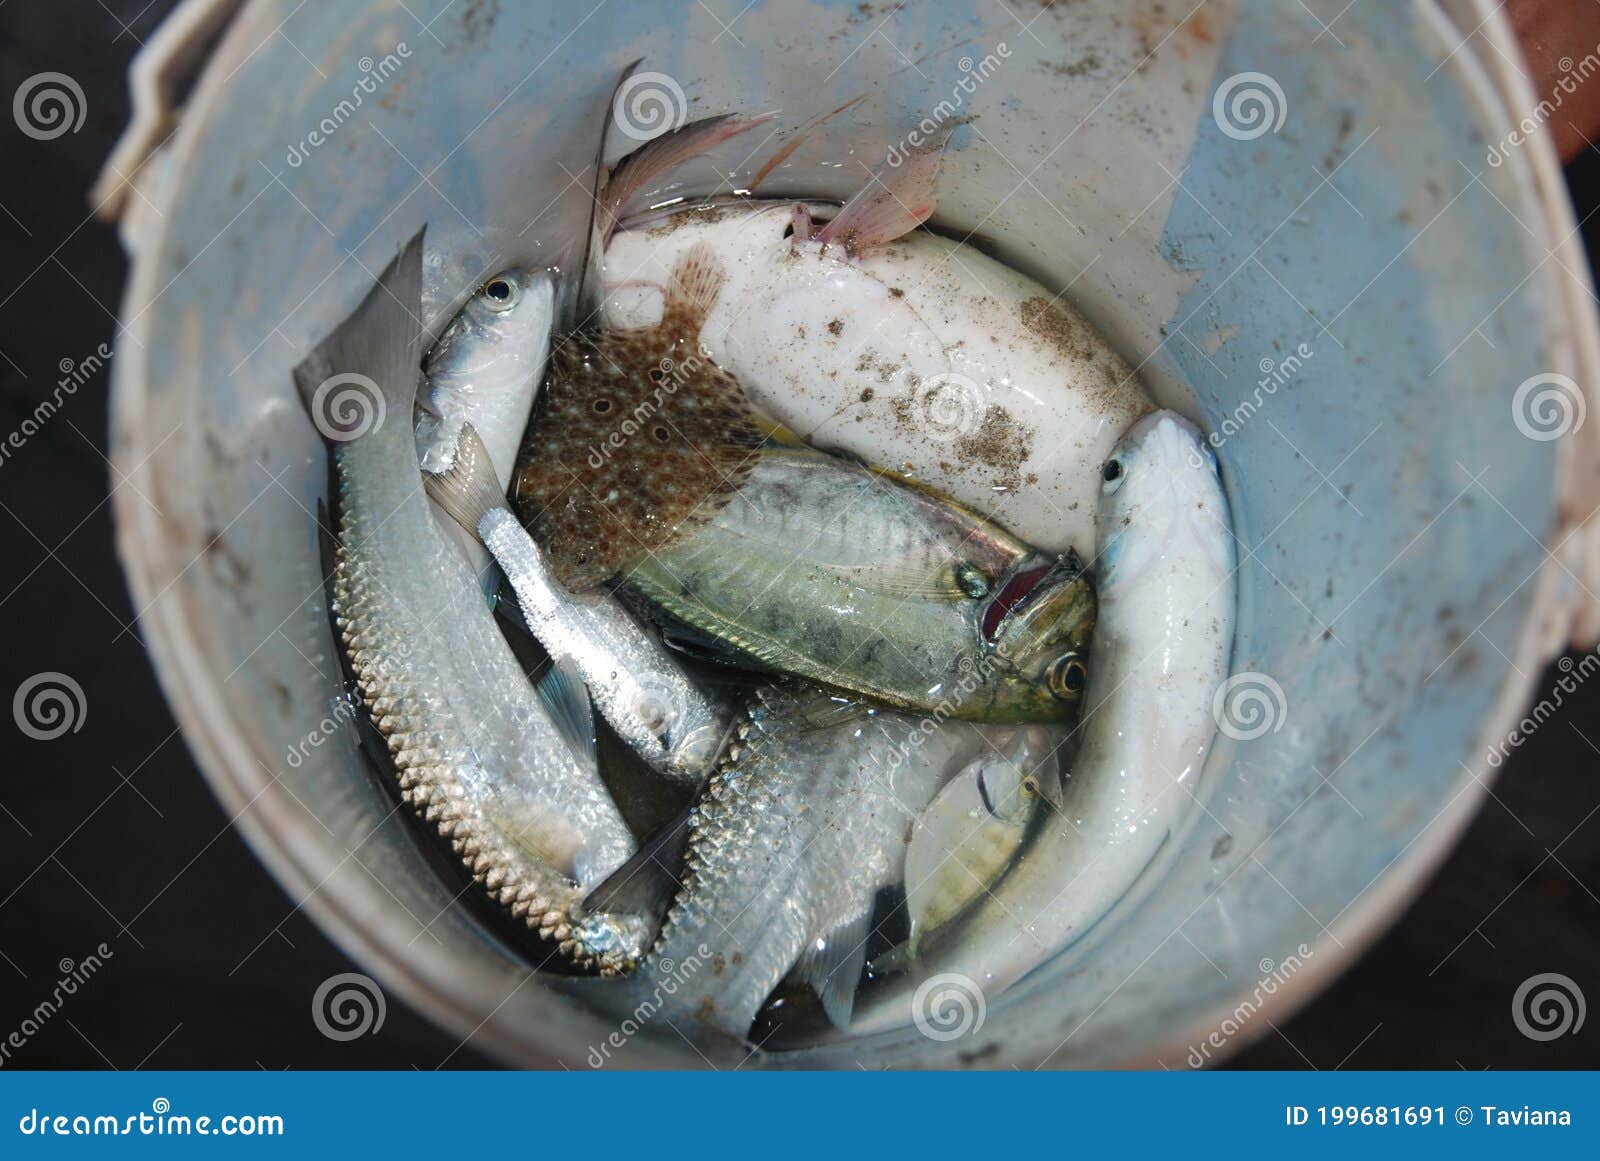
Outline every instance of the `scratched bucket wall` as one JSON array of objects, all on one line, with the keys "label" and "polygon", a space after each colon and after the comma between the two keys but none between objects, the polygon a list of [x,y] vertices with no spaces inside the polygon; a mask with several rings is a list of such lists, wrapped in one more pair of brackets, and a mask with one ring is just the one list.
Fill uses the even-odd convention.
[{"label": "scratched bucket wall", "polygon": [[[1283,1017],[1388,921],[1479,801],[1485,723],[1525,693],[1501,657],[1528,657],[1539,541],[1555,527],[1556,444],[1526,439],[1510,420],[1512,390],[1533,371],[1571,366],[1572,316],[1528,235],[1553,226],[1519,155],[1491,168],[1485,154],[1508,120],[1450,22],[1430,5],[1301,5],[1209,3],[1185,23],[1147,3],[885,5],[709,0],[707,6],[613,0],[589,18],[570,5],[305,5],[259,0],[236,19],[201,79],[174,144],[143,187],[160,215],[146,214],[116,367],[119,468],[145,483],[163,518],[118,492],[121,547],[162,679],[208,777],[268,866],[362,966],[443,1024],[516,1063],[585,1065],[611,1024],[543,986],[501,934],[458,901],[450,870],[374,779],[345,728],[305,748],[338,683],[311,515],[325,487],[325,457],[290,390],[290,367],[349,308],[400,243],[423,225],[447,287],[424,305],[437,328],[490,259],[560,261],[580,227],[597,111],[621,65],[638,56],[682,85],[694,113],[781,108],[787,127],[863,93],[866,100],[813,137],[765,184],[762,193],[848,197],[871,164],[994,55],[1001,64],[969,94],[942,185],[938,226],[982,239],[1085,309],[1165,402],[1215,431],[1241,546],[1240,608],[1233,670],[1267,674],[1283,691],[1259,737],[1219,741],[1188,819],[1132,893],[1082,941],[989,1006],[980,1029],[947,1044],[906,1032],[757,1059],[753,1065],[1183,1065],[1192,1047],[1302,943],[1304,965],[1268,999]],[[678,1037],[644,1031],[613,1056],[627,1063],[701,1065]],[[693,192],[749,177],[776,143],[754,158],[728,151],[688,175]],[[319,124],[403,42],[402,64],[314,144]],[[1247,83],[1265,96],[1264,123],[1233,100]]]}]

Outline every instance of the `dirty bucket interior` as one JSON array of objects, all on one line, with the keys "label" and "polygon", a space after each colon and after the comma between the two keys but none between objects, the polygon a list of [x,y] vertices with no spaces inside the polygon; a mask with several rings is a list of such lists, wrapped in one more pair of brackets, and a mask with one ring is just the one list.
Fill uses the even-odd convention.
[{"label": "dirty bucket interior", "polygon": [[[592,15],[560,4],[305,5],[259,0],[237,15],[198,82],[175,142],[141,179],[155,212],[133,206],[137,264],[116,364],[118,465],[141,485],[118,493],[122,550],[164,683],[207,775],[273,872],[361,965],[437,1020],[513,1063],[582,1065],[613,1022],[545,986],[504,931],[458,899],[462,876],[403,814],[343,728],[305,749],[340,685],[312,518],[326,485],[326,458],[291,391],[290,367],[349,309],[401,242],[422,226],[444,289],[423,305],[435,331],[494,263],[567,261],[583,227],[598,120],[620,68],[636,57],[680,86],[690,114],[779,110],[785,131],[858,96],[861,103],[818,128],[761,186],[762,195],[844,200],[895,143],[957,92],[970,118],[948,153],[935,224],[1067,295],[1137,369],[1154,397],[1213,432],[1241,547],[1234,671],[1266,678],[1263,728],[1217,742],[1187,820],[1108,919],[989,1006],[980,1028],[949,1044],[904,1031],[755,1057],[751,1066],[1180,1064],[1216,1021],[1290,955],[1301,963],[1274,1002],[1305,998],[1392,916],[1479,801],[1484,736],[1522,689],[1508,687],[1506,657],[1527,657],[1539,587],[1529,545],[1554,529],[1558,445],[1525,437],[1510,419],[1511,392],[1531,371],[1571,368],[1569,309],[1540,255],[1552,222],[1522,154],[1490,168],[1484,151],[1510,122],[1476,54],[1457,50],[1477,6],[1393,5],[1339,5],[1207,4],[1201,14],[1144,2],[682,5],[618,0]],[[785,138],[725,146],[660,197],[741,190]],[[644,1029],[614,1060],[697,1067],[705,1061],[669,1030]]]}]

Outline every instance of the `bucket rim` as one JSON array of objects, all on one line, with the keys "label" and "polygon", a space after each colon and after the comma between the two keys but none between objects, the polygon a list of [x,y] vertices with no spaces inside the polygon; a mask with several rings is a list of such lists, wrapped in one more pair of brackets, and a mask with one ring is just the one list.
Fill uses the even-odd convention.
[{"label": "bucket rim", "polygon": [[[206,662],[176,580],[189,562],[161,557],[162,518],[137,498],[149,490],[158,443],[143,419],[150,386],[139,356],[151,334],[153,314],[146,309],[162,292],[156,257],[165,251],[171,216],[139,211],[140,202],[159,210],[172,187],[164,175],[183,172],[203,134],[204,114],[251,48],[269,0],[247,0],[213,51],[160,163],[140,166],[125,212],[138,213],[121,313],[131,345],[118,342],[110,379],[111,465],[120,485],[110,493],[116,544],[158,682],[200,771],[254,854],[341,950],[432,1021],[507,1065],[555,1066],[552,1049],[484,1005],[461,972],[437,970],[416,953],[392,946],[359,912],[358,871],[322,865],[318,850],[275,823],[271,807],[287,795],[258,770],[249,746],[217,692],[222,684]],[[1324,990],[1398,920],[1454,846],[1490,791],[1487,745],[1480,744],[1444,806],[1312,944],[1316,954],[1275,993],[1262,999],[1256,1015],[1207,1062],[1221,1063],[1287,1019]],[[1600,409],[1600,326],[1580,235],[1553,143],[1541,132],[1507,157],[1505,164],[1536,205],[1542,248],[1557,258],[1571,281],[1558,291],[1570,344],[1568,371]],[[1549,555],[1540,568],[1531,605],[1495,703],[1479,730],[1481,743],[1503,738],[1528,703],[1543,667],[1576,631],[1597,623],[1594,604],[1574,598],[1561,582],[1562,562]],[[1509,20],[1491,0],[1420,0],[1418,11],[1431,10],[1457,34],[1472,27],[1491,52],[1465,37],[1461,51],[1482,74],[1506,124],[1512,108],[1532,108],[1538,101],[1527,78],[1504,62],[1521,56]],[[1116,1066],[1151,1069],[1204,1036],[1234,1009],[1225,999]],[[629,1067],[697,1067],[695,1054],[668,1052],[645,1037],[630,1045]],[[1594,456],[1570,438],[1557,449],[1567,493],[1551,502],[1572,513],[1571,482]],[[1563,515],[1566,536],[1589,519]],[[988,1066],[1038,1063],[995,1058]],[[1595,503],[1577,506],[1592,515]]]}]

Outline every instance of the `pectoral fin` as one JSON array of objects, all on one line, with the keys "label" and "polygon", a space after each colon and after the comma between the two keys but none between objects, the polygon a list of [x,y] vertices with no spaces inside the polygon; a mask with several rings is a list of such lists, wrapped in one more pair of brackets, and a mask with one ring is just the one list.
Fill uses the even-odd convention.
[{"label": "pectoral fin", "polygon": [[850,1022],[856,993],[865,963],[871,916],[870,895],[862,912],[811,943],[797,961],[792,974],[795,979],[810,986],[817,993],[831,1022],[838,1028],[847,1028]]}]

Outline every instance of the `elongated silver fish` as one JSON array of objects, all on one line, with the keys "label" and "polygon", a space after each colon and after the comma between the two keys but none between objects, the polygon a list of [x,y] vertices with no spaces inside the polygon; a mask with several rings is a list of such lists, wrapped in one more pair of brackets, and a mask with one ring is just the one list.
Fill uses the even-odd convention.
[{"label": "elongated silver fish", "polygon": [[583,915],[580,902],[586,890],[626,860],[636,845],[593,766],[582,763],[559,735],[497,627],[469,567],[435,522],[418,467],[411,418],[418,378],[421,233],[389,265],[355,311],[295,370],[296,383],[313,423],[326,440],[337,477],[338,525],[333,581],[335,620],[362,698],[392,754],[405,801],[444,836],[492,896],[577,963],[610,972],[630,967],[648,933],[624,920]]},{"label": "elongated silver fish", "polygon": [[743,1037],[769,994],[790,973],[816,990],[833,1022],[847,1025],[864,961],[874,898],[880,889],[899,880],[909,827],[948,775],[986,744],[979,727],[959,721],[937,726],[898,713],[873,712],[807,691],[771,689],[759,694],[691,816],[682,883],[650,956],[626,983],[592,990],[596,1003],[635,1009],[647,997],[659,1018],[691,1037],[706,1030]]},{"label": "elongated silver fish", "polygon": [[573,595],[560,588],[550,576],[538,547],[509,510],[486,448],[471,425],[466,425],[450,471],[427,479],[428,492],[460,525],[474,530],[512,584],[526,626],[558,663],[569,663],[588,688],[589,696],[624,741],[664,778],[693,790],[703,786],[732,719],[726,707],[697,688],[655,633],[636,622],[610,594]]},{"label": "elongated silver fish", "polygon": [[[554,309],[554,282],[547,272],[511,269],[487,279],[453,319],[427,357],[416,416],[416,442],[419,461],[427,472],[442,472],[452,464],[463,427],[468,424],[485,433],[485,447],[503,488],[508,482],[548,355]],[[494,607],[501,580],[486,550],[468,531],[447,522],[446,529],[472,567],[489,604]]]},{"label": "elongated silver fish", "polygon": [[1078,752],[1060,809],[1051,812],[1015,862],[945,934],[930,938],[912,975],[875,994],[858,1015],[852,1030],[868,1033],[911,1021],[917,981],[931,973],[958,973],[977,983],[990,998],[1078,938],[1106,915],[1153,859],[1190,804],[1217,728],[1213,699],[1222,696],[1235,623],[1235,557],[1227,503],[1214,459],[1194,424],[1170,411],[1156,411],[1133,424],[1101,467],[1095,567],[1103,605]]},{"label": "elongated silver fish", "polygon": [[427,356],[424,368],[426,384],[417,414],[417,449],[422,468],[436,474],[452,464],[463,427],[470,422],[477,431],[503,487],[509,485],[516,455],[548,357],[554,313],[554,282],[548,271],[513,268],[487,279],[451,322]]}]

